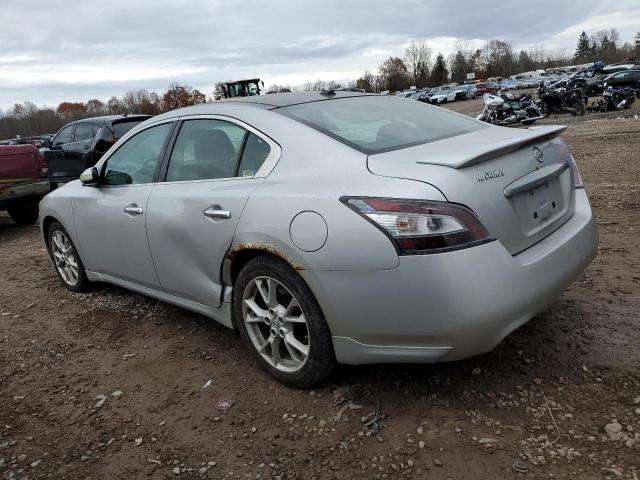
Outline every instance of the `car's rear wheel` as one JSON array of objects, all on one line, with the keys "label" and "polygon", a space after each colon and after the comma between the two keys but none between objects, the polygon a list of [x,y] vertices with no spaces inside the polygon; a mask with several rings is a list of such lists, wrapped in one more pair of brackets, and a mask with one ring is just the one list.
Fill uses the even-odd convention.
[{"label": "car's rear wheel", "polygon": [[38,203],[37,199],[18,204],[12,205],[7,208],[7,210],[12,220],[19,225],[29,225],[34,223],[37,221],[39,212]]},{"label": "car's rear wheel", "polygon": [[84,266],[68,234],[62,225],[58,222],[54,222],[50,227],[48,233],[48,240],[49,252],[57,273],[66,288],[75,292],[80,292],[88,289],[89,283]]},{"label": "car's rear wheel", "polygon": [[310,386],[324,379],[334,370],[336,363],[330,332],[321,310],[312,292],[297,272],[286,263],[273,257],[264,255],[253,259],[243,267],[239,274],[234,287],[234,310],[236,323],[244,340],[262,367],[279,380],[291,386],[302,387]]}]

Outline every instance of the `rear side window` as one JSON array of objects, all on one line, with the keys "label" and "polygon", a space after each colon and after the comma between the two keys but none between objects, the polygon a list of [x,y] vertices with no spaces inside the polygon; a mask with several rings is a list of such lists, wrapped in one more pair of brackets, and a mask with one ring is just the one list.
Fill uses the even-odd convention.
[{"label": "rear side window", "polygon": [[267,142],[256,135],[249,133],[243,152],[238,172],[238,176],[245,177],[250,177],[254,176],[269,155],[271,150],[270,146]]},{"label": "rear side window", "polygon": [[217,120],[190,120],[184,122],[177,137],[170,159],[167,171],[166,181],[181,181],[230,178],[235,176],[236,168],[244,139],[247,131],[241,127],[229,122]]},{"label": "rear side window", "polygon": [[366,154],[375,154],[409,147],[460,135],[489,127],[479,122],[439,108],[427,106],[420,102],[407,102],[397,98],[385,96],[365,96],[312,102],[280,108],[274,111],[290,117]]},{"label": "rear side window", "polygon": [[93,131],[91,123],[77,123],[74,136],[74,142],[88,140],[93,138]]}]

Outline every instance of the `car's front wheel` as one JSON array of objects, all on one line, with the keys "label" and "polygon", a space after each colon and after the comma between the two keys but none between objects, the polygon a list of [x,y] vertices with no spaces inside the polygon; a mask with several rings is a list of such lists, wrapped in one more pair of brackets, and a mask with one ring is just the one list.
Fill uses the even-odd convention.
[{"label": "car's front wheel", "polygon": [[334,370],[336,363],[330,332],[321,310],[312,292],[297,272],[286,263],[273,257],[265,255],[257,257],[246,264],[239,273],[234,289],[234,310],[236,323],[245,342],[263,368],[282,382],[295,387],[308,387],[324,379]]},{"label": "car's front wheel", "polygon": [[67,232],[59,222],[54,222],[50,227],[48,233],[48,240],[49,252],[57,273],[66,288],[74,292],[79,292],[87,290],[89,285],[84,266]]}]

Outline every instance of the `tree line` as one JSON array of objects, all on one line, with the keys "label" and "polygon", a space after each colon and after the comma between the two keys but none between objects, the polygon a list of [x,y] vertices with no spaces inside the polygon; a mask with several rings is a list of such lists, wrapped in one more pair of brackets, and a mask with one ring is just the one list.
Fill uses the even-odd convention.
[{"label": "tree line", "polygon": [[[551,51],[541,46],[528,49],[515,50],[511,41],[492,39],[480,48],[469,48],[467,41],[459,40],[453,53],[445,57],[440,51],[434,56],[434,51],[427,43],[414,41],[407,46],[403,57],[391,56],[382,62],[375,73],[367,70],[357,79],[345,82],[317,80],[305,82],[299,89],[306,91],[330,90],[343,87],[360,88],[373,92],[405,90],[411,86],[419,88],[437,86],[450,82],[464,83],[468,73],[474,73],[476,78],[505,77],[524,72],[586,63],[601,60],[608,63],[640,59],[640,31],[636,34],[633,45],[627,42],[621,44],[617,30],[613,28],[588,34],[583,31],[578,39],[575,52],[562,48]],[[62,102],[55,108],[41,108],[30,102],[15,104],[9,111],[0,112],[0,139],[57,132],[61,126],[71,121],[93,116],[129,113],[138,113],[154,115],[182,107],[203,103],[209,100],[204,93],[185,84],[172,83],[163,95],[143,89],[129,91],[122,97],[113,96],[105,103],[98,99],[92,99],[85,102]],[[266,93],[288,92],[295,89],[288,85],[274,85],[266,88]],[[216,84],[213,95],[222,96],[220,84]]]},{"label": "tree line", "polygon": [[374,92],[403,90],[415,85],[418,88],[438,86],[448,82],[464,83],[468,73],[474,73],[476,78],[507,77],[524,72],[587,63],[600,60],[609,63],[640,59],[640,32],[636,34],[633,45],[627,42],[620,44],[618,31],[613,28],[609,30],[601,30],[589,35],[585,32],[580,35],[575,53],[563,48],[550,51],[541,46],[528,49],[515,50],[511,41],[493,39],[480,48],[471,49],[465,40],[458,41],[454,52],[446,58],[439,52],[433,58],[433,51],[425,42],[413,42],[406,48],[404,57],[389,57],[379,65],[377,75],[366,70],[353,86]]},{"label": "tree line", "polygon": [[18,135],[23,137],[56,132],[64,125],[70,122],[84,118],[105,115],[132,113],[155,115],[182,107],[205,103],[207,99],[206,95],[200,91],[188,85],[173,82],[162,95],[145,89],[131,90],[127,92],[121,97],[112,96],[106,103],[98,99],[91,99],[85,102],[62,102],[56,108],[40,107],[31,102],[17,103],[7,111],[0,111],[0,139],[12,138]]}]

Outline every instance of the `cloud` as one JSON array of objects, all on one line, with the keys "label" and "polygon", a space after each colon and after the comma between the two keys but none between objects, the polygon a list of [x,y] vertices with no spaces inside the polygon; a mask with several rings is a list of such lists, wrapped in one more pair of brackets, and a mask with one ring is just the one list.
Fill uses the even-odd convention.
[{"label": "cloud", "polygon": [[468,0],[445,2],[434,0],[402,0],[336,1],[282,0],[233,2],[218,0],[86,0],[82,2],[52,2],[48,0],[24,0],[20,2],[3,2],[0,12],[0,109],[25,100],[52,105],[64,100],[84,100],[94,97],[105,99],[133,88],[163,90],[173,80],[186,82],[206,92],[211,92],[216,81],[259,76],[267,83],[301,84],[306,80],[353,78],[365,69],[374,70],[388,55],[401,55],[407,43],[414,39],[427,41],[436,52],[450,53],[461,38],[473,48],[492,38],[511,40],[516,46],[543,44],[549,48],[559,47],[574,48],[578,31],[617,27],[623,41],[631,41],[636,27],[631,21],[640,17],[640,6],[636,0],[582,0],[578,7],[574,1],[547,0],[490,4]]}]

